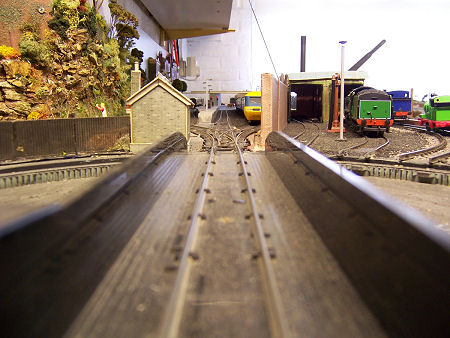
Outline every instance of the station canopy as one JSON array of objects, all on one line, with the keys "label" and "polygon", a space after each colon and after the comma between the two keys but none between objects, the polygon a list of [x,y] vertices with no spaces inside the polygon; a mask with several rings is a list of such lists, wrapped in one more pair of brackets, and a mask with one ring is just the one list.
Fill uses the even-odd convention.
[{"label": "station canopy", "polygon": [[235,31],[229,29],[230,18],[233,0],[216,0],[212,1],[198,0],[141,0],[151,14],[166,32],[169,39],[177,39],[200,36],[225,33]]}]

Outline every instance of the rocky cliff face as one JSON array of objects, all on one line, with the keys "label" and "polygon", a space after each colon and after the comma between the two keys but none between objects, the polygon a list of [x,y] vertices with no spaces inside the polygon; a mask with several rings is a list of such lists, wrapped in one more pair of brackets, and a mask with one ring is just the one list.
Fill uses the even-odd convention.
[{"label": "rocky cliff face", "polygon": [[96,105],[105,104],[110,115],[120,115],[123,111],[122,101],[129,89],[127,66],[122,66],[119,56],[119,49],[115,40],[111,40],[107,43],[96,43],[89,39],[88,30],[75,28],[67,31],[67,38],[63,39],[55,33],[48,40],[52,41],[50,52],[47,56],[49,61],[46,67],[33,66],[30,62],[19,59],[4,59],[0,61],[0,120],[29,119],[39,119],[51,117],[87,117],[100,116],[101,112],[96,109]]},{"label": "rocky cliff face", "polygon": [[15,119],[26,119],[32,110],[46,111],[42,100],[37,99],[36,92],[39,87],[33,79],[39,78],[39,74],[34,70],[29,62],[18,60],[0,60],[0,119],[12,120]]}]

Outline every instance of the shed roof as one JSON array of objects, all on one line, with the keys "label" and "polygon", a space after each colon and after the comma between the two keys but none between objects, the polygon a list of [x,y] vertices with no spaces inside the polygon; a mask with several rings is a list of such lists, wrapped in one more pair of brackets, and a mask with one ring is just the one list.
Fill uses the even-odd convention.
[{"label": "shed roof", "polygon": [[[335,73],[337,72],[333,72],[307,72],[293,73],[289,73],[288,76],[290,82],[304,81],[313,80],[330,80]],[[368,76],[366,72],[360,71],[344,71],[344,78],[351,80],[365,80]]]},{"label": "shed roof", "polygon": [[159,75],[153,80],[138,91],[129,97],[126,101],[126,105],[132,105],[143,97],[157,87],[161,87],[176,98],[183,103],[188,106],[194,106],[193,102],[185,96],[175,88],[165,79]]}]

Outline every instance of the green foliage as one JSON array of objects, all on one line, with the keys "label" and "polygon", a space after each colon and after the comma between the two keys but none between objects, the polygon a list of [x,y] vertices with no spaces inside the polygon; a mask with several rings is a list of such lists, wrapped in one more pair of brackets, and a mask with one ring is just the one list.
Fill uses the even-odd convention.
[{"label": "green foliage", "polygon": [[46,41],[42,41],[39,35],[39,29],[38,25],[35,21],[29,20],[31,21],[24,22],[21,27],[22,36],[19,42],[19,48],[23,59],[27,60],[34,64],[38,65],[39,67],[44,68],[50,65],[52,61],[51,51],[51,47]]},{"label": "green foliage", "polygon": [[177,79],[176,79],[172,82],[172,86],[176,89],[181,92],[183,88],[183,86],[181,82],[181,80]]},{"label": "green foliage", "polygon": [[69,21],[65,18],[60,16],[56,17],[56,16],[49,20],[48,25],[52,30],[56,31],[59,36],[64,39],[68,38],[67,37],[66,33],[67,29],[70,27]]},{"label": "green foliage", "polygon": [[47,47],[43,44],[38,41],[31,39],[22,39],[19,43],[19,47],[22,58],[29,61],[33,64],[35,64],[43,68],[47,67],[51,64],[52,60],[51,55]]},{"label": "green foliage", "polygon": [[35,95],[32,105],[46,106],[46,111],[56,117],[73,117],[98,116],[98,112],[94,105],[102,103],[106,105],[108,116],[123,115],[125,111],[124,106],[125,100],[130,94],[129,72],[131,67],[129,63],[138,60],[142,62],[143,52],[136,49],[130,52],[131,47],[139,36],[137,29],[138,21],[135,16],[112,1],[113,14],[115,22],[114,27],[115,34],[112,38],[108,38],[108,28],[103,17],[96,12],[96,7],[91,7],[86,0],[54,0],[52,4],[51,17],[42,39],[40,37],[38,26],[32,20],[22,25],[22,36],[19,44],[22,58],[29,61],[39,69],[34,74],[32,91]]},{"label": "green foliage", "polygon": [[97,14],[95,8],[90,8],[89,10],[83,11],[79,11],[80,23],[79,27],[87,29],[91,38],[95,38],[97,35],[98,30],[97,19]]},{"label": "green foliage", "polygon": [[103,62],[103,66],[108,69],[109,68],[119,68],[120,66],[120,60],[119,55],[120,53],[118,44],[117,40],[113,39],[112,38],[109,42],[104,44],[104,53],[105,53],[107,57],[105,58]]},{"label": "green foliage", "polygon": [[119,55],[119,48],[117,40],[113,39],[111,39],[106,43],[104,44],[103,49],[107,56],[112,57],[118,57]]},{"label": "green foliage", "polygon": [[28,38],[36,40],[39,40],[39,30],[38,25],[34,22],[28,21],[23,23],[20,29],[22,33],[28,36]]},{"label": "green foliage", "polygon": [[131,60],[133,64],[136,61],[138,61],[140,65],[143,61],[144,52],[136,48],[133,48],[131,51],[131,56],[133,59]]},{"label": "green foliage", "polygon": [[106,39],[108,32],[109,29],[102,15],[101,15],[96,12],[97,30],[97,35],[100,40],[105,41],[106,41]]},{"label": "green foliage", "polygon": [[80,22],[80,18],[78,8],[80,5],[80,0],[55,0],[50,14],[52,14],[56,20],[57,20],[61,23],[66,20],[69,25],[69,28],[77,28]]},{"label": "green foliage", "polygon": [[134,39],[138,39],[139,38],[139,34],[136,28],[133,27],[129,25],[121,24],[123,23],[119,23],[115,25],[118,33],[117,35],[117,39],[121,48],[128,49],[132,47],[135,44]]},{"label": "green foliage", "polygon": [[129,135],[125,135],[121,137],[120,137],[111,148],[108,149],[108,151],[130,151],[130,139]]},{"label": "green foliage", "polygon": [[181,92],[183,92],[187,91],[187,83],[185,81],[181,81],[182,83],[182,88]]},{"label": "green foliage", "polygon": [[139,34],[137,29],[139,22],[135,15],[125,9],[115,1],[108,4],[111,14],[111,26],[109,34],[109,38],[114,38],[118,40],[120,48],[129,49],[134,45],[134,39],[139,39]]},{"label": "green foliage", "polygon": [[184,81],[177,79],[176,79],[172,82],[172,86],[177,89],[177,90],[181,92],[185,92],[187,89],[187,83]]}]

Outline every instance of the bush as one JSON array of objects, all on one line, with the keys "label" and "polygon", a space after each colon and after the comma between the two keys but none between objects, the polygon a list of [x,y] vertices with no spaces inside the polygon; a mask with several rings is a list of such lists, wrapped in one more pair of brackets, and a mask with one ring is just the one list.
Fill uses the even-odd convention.
[{"label": "bush", "polygon": [[32,63],[42,67],[48,67],[51,63],[51,56],[47,48],[42,44],[40,42],[28,39],[24,39],[19,42],[19,47],[22,58],[31,62]]},{"label": "bush", "polygon": [[134,39],[139,39],[139,34],[137,29],[139,22],[135,15],[125,9],[115,1],[111,1],[108,5],[110,9],[111,15],[111,25],[109,33],[109,37],[113,38],[118,40],[120,48],[129,49],[134,45]]},{"label": "bush", "polygon": [[181,81],[182,85],[182,89],[181,92],[183,92],[187,91],[187,83],[185,81]]},{"label": "bush", "polygon": [[52,30],[56,31],[59,36],[63,39],[67,38],[66,32],[67,30],[70,26],[69,22],[66,18],[58,16],[57,18],[56,16],[54,17],[48,21],[48,25]]},{"label": "bush", "polygon": [[16,58],[20,57],[21,53],[12,47],[9,47],[5,45],[1,45],[0,48],[0,59],[4,58],[9,59]]},{"label": "bush", "polygon": [[176,89],[181,92],[183,88],[183,85],[181,80],[177,79],[176,79],[172,82],[172,86]]},{"label": "bush", "polygon": [[185,92],[187,89],[187,83],[184,81],[177,79],[176,79],[172,82],[172,86],[177,89],[177,90],[181,92]]}]

